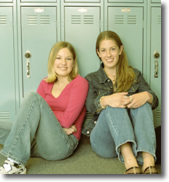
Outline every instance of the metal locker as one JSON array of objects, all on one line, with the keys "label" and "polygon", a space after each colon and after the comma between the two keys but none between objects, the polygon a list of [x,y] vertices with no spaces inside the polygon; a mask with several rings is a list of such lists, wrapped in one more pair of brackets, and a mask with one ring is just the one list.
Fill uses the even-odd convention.
[{"label": "metal locker", "polygon": [[144,2],[144,0],[108,0],[108,2],[115,2],[120,3],[118,2],[123,3],[127,3],[125,2],[130,3],[136,3],[134,2],[139,3]]},{"label": "metal locker", "polygon": [[22,2],[29,2],[27,3],[32,2],[37,2],[35,3],[39,2],[37,3],[41,2],[45,2],[48,3],[53,2],[57,2],[57,0],[19,0]]},{"label": "metal locker", "polygon": [[73,3],[71,2],[76,3],[74,2],[84,3],[89,2],[87,3],[100,2],[100,0],[65,0],[65,2],[69,2]]},{"label": "metal locker", "polygon": [[13,0],[0,0],[0,4],[2,1],[4,3],[13,2]]},{"label": "metal locker", "polygon": [[161,0],[151,0],[152,3],[161,3]]},{"label": "metal locker", "polygon": [[85,75],[89,73],[95,71],[99,68],[100,63],[95,51],[95,47],[97,36],[99,35],[100,31],[100,8],[98,7],[65,7],[65,34],[64,36],[66,41],[69,41],[74,47],[77,53],[79,69],[82,76],[87,76]]},{"label": "metal locker", "polygon": [[22,64],[23,68],[22,73],[23,80],[22,91],[23,91],[22,96],[24,97],[25,93],[31,91],[36,91],[37,88],[40,82],[43,78],[47,76],[47,66],[49,53],[51,49],[52,46],[57,42],[56,11],[56,7],[22,7],[21,10],[21,18],[22,40]]},{"label": "metal locker", "polygon": [[13,121],[13,119],[15,115],[16,109],[16,100],[15,79],[15,67],[14,48],[13,27],[13,14],[12,16],[13,8],[11,7],[0,7],[0,57],[1,55],[0,67],[1,71],[0,72],[1,83],[0,94],[0,121]]},{"label": "metal locker", "polygon": [[157,95],[159,99],[159,104],[158,108],[154,111],[155,117],[155,124],[156,126],[161,125],[161,7],[152,7],[151,14],[151,77],[150,84],[151,82],[151,87],[155,92]]},{"label": "metal locker", "polygon": [[130,65],[142,71],[143,57],[143,8],[141,7],[109,7],[108,10],[108,30],[111,30],[116,32],[121,38],[124,45],[124,49],[127,55],[129,62]]}]

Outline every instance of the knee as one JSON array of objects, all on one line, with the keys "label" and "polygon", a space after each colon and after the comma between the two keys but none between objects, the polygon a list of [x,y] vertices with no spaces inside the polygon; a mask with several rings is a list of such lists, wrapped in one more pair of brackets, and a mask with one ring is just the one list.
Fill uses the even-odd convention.
[{"label": "knee", "polygon": [[151,105],[148,103],[146,103],[140,107],[140,109],[145,111],[146,110],[152,110]]},{"label": "knee", "polygon": [[26,94],[25,97],[25,101],[27,99],[28,100],[32,99],[37,98],[40,96],[38,93],[34,92],[30,92]]},{"label": "knee", "polygon": [[149,114],[147,115],[152,116],[153,115],[151,105],[148,103],[146,103],[140,107],[136,109],[131,109],[138,114],[145,115]]},{"label": "knee", "polygon": [[127,113],[127,109],[126,108],[122,108],[114,107],[107,106],[105,110],[103,110],[107,113],[106,114],[110,113],[114,113],[119,114],[117,113],[122,114],[123,114]]},{"label": "knee", "polygon": [[30,92],[26,94],[22,103],[23,104],[27,104],[33,102],[35,100],[40,98],[40,95],[38,93],[34,92]]}]

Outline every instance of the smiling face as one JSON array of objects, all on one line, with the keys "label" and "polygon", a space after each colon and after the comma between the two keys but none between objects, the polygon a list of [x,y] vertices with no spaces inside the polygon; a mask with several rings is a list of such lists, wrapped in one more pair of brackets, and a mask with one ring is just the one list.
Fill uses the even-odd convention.
[{"label": "smiling face", "polygon": [[61,77],[68,77],[69,75],[72,71],[74,64],[74,60],[72,54],[69,50],[68,48],[62,48],[58,53],[56,56],[56,58],[54,64],[54,69],[56,74],[58,78]]},{"label": "smiling face", "polygon": [[100,58],[102,61],[104,65],[104,69],[116,69],[117,63],[118,65],[119,57],[121,55],[123,48],[122,44],[120,48],[119,48],[115,41],[110,39],[107,40],[102,40],[99,47],[99,50],[97,50],[97,53]]}]

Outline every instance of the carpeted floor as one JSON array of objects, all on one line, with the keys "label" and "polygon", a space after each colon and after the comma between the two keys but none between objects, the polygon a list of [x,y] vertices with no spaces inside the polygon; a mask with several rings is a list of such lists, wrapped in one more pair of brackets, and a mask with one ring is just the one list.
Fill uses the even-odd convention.
[{"label": "carpeted floor", "polygon": [[[27,170],[27,174],[123,174],[125,170],[125,168],[123,164],[116,158],[112,159],[107,159],[97,156],[92,150],[90,145],[89,138],[83,135],[82,136],[82,137],[79,145],[74,154],[70,157],[64,160],[58,161],[49,161],[39,158],[31,158],[26,165]],[[1,154],[0,157],[0,165],[2,165],[5,159]],[[161,172],[161,165],[156,165],[157,169],[160,174]],[[2,148],[1,144],[0,148]]]}]

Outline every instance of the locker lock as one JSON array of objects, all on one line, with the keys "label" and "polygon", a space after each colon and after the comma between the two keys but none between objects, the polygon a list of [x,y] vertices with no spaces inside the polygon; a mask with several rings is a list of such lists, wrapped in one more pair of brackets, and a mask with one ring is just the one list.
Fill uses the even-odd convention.
[{"label": "locker lock", "polygon": [[30,51],[26,51],[25,56],[26,59],[28,59],[32,56],[31,55]]},{"label": "locker lock", "polygon": [[159,52],[157,51],[155,51],[154,54],[154,58],[158,59],[160,56]]},{"label": "locker lock", "polygon": [[26,51],[25,53],[26,63],[26,77],[29,78],[31,77],[30,70],[30,61],[31,55],[30,51]]}]

